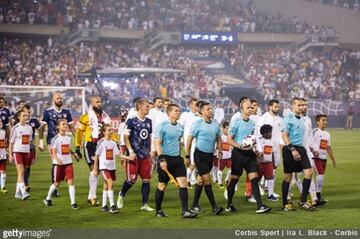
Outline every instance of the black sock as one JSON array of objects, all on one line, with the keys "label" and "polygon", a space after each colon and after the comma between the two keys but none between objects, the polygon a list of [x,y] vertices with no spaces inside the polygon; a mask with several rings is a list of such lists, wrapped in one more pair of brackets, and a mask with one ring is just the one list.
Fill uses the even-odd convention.
[{"label": "black sock", "polygon": [[26,168],[25,167],[24,174],[24,182],[25,186],[29,186],[29,181],[30,171],[30,167]]},{"label": "black sock", "polygon": [[149,196],[150,192],[150,183],[148,182],[144,182],[143,181],[141,190],[142,194],[142,206],[144,206],[148,201]]},{"label": "black sock", "polygon": [[124,197],[129,189],[131,188],[133,184],[131,182],[125,181],[124,182],[122,188],[120,192],[120,195]]},{"label": "black sock", "polygon": [[192,205],[194,207],[198,207],[199,205],[199,200],[202,192],[203,186],[204,185],[200,185],[196,184],[195,186],[194,193],[194,197]]},{"label": "black sock", "polygon": [[322,193],[318,192],[316,194],[319,201],[321,200],[321,194]]},{"label": "black sock", "polygon": [[289,190],[290,182],[287,182],[283,181],[282,184],[282,197],[283,205],[284,207],[287,203],[287,199]]},{"label": "black sock", "polygon": [[156,212],[157,212],[161,210],[161,206],[164,196],[164,191],[161,191],[161,190],[157,188],[156,193],[155,191],[155,196]]},{"label": "black sock", "polygon": [[311,182],[311,179],[308,179],[304,178],[303,181],[303,188],[301,196],[301,202],[305,202],[307,201],[307,197],[309,190]]},{"label": "black sock", "polygon": [[213,209],[217,208],[217,206],[214,196],[212,189],[212,185],[211,184],[209,185],[205,185],[205,191],[211,205]]},{"label": "black sock", "polygon": [[258,177],[257,177],[250,180],[251,182],[252,188],[252,192],[255,198],[257,203],[257,207],[259,208],[263,205],[262,202],[259,188],[258,181],[259,183]]},{"label": "black sock", "polygon": [[56,165],[52,164],[51,175],[51,180],[52,184],[53,184],[55,180],[54,181],[55,176],[54,173],[54,169]]},{"label": "black sock", "polygon": [[228,202],[228,206],[230,206],[232,204],[232,200],[235,192],[235,188],[237,183],[239,180],[240,179],[235,179],[231,178],[230,180],[230,184],[229,182],[227,186]]},{"label": "black sock", "polygon": [[179,196],[181,203],[182,211],[183,213],[187,211],[188,209],[188,191],[187,187],[183,188],[179,188]]}]

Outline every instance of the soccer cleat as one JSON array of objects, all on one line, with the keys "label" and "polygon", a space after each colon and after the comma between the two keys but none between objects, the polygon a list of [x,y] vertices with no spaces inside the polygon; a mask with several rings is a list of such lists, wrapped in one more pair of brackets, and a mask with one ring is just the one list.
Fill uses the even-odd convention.
[{"label": "soccer cleat", "polygon": [[236,209],[234,205],[232,204],[231,204],[224,210],[227,212],[236,212]]},{"label": "soccer cleat", "polygon": [[53,193],[53,195],[51,196],[56,197],[60,197],[61,195],[59,189],[56,189]]},{"label": "soccer cleat", "polygon": [[320,206],[326,205],[325,204],[329,201],[325,199],[322,199],[318,200],[319,207]]},{"label": "soccer cleat", "polygon": [[43,201],[46,206],[49,207],[53,206],[52,202],[53,201],[44,199]]},{"label": "soccer cleat", "polygon": [[225,188],[224,193],[224,197],[227,201],[228,199],[228,193],[227,188]]},{"label": "soccer cleat", "polygon": [[191,211],[189,212],[196,213],[197,214],[201,212],[203,210],[198,206],[192,206],[189,210]]},{"label": "soccer cleat", "polygon": [[269,195],[271,196],[267,197],[267,200],[270,201],[278,201],[279,199],[273,195]]},{"label": "soccer cleat", "polygon": [[296,211],[296,210],[293,204],[291,203],[287,203],[286,205],[282,207],[282,210],[286,212],[291,211]]},{"label": "soccer cleat", "polygon": [[277,198],[280,198],[280,195],[274,192],[273,195],[274,196]]},{"label": "soccer cleat", "polygon": [[76,203],[72,204],[71,205],[71,209],[76,210],[78,209],[78,207]]},{"label": "soccer cleat", "polygon": [[16,191],[15,196],[15,198],[20,199],[22,199],[22,195],[20,190],[18,191]]},{"label": "soccer cleat", "polygon": [[224,188],[224,185],[222,184],[218,184],[219,188],[222,189]]},{"label": "soccer cleat", "polygon": [[260,195],[263,196],[265,195],[265,191],[263,187],[260,185],[259,186]]},{"label": "soccer cleat", "polygon": [[298,204],[300,208],[308,211],[314,211],[317,209],[309,203],[307,202],[299,202],[299,204]]},{"label": "soccer cleat", "polygon": [[101,210],[103,212],[108,212],[109,211],[109,207],[106,205],[102,207]]},{"label": "soccer cleat", "polygon": [[168,217],[167,213],[166,215],[162,210],[160,210],[156,212],[156,217],[163,218],[164,217]]},{"label": "soccer cleat", "polygon": [[124,198],[123,196],[119,196],[117,202],[117,208],[119,208],[119,209],[123,208]]},{"label": "soccer cleat", "polygon": [[267,205],[262,205],[261,207],[256,210],[256,212],[257,214],[270,212],[271,210],[271,208],[266,206]]},{"label": "soccer cleat", "polygon": [[217,207],[213,209],[213,215],[220,215],[221,213],[224,209],[223,207]]},{"label": "soccer cleat", "polygon": [[91,206],[95,207],[99,205],[100,204],[98,200],[96,199],[98,198],[92,198],[94,199],[90,199]]},{"label": "soccer cleat", "polygon": [[251,195],[249,198],[248,196],[246,200],[251,203],[256,203],[256,199],[255,199],[254,195]]},{"label": "soccer cleat", "polygon": [[148,205],[149,204],[144,204],[143,207],[142,205],[140,209],[146,211],[151,212],[149,211],[153,211],[155,210]]},{"label": "soccer cleat", "polygon": [[29,198],[30,196],[30,194],[26,192],[22,195],[22,200],[25,200]]},{"label": "soccer cleat", "polygon": [[110,207],[109,213],[110,213],[114,214],[119,212],[118,208],[114,205]]},{"label": "soccer cleat", "polygon": [[197,213],[192,212],[189,210],[182,213],[182,218],[184,219],[189,218],[193,218],[197,217]]},{"label": "soccer cleat", "polygon": [[9,192],[8,191],[5,187],[2,187],[0,191],[5,194]]},{"label": "soccer cleat", "polygon": [[26,192],[30,192],[30,186],[26,186],[25,189]]}]

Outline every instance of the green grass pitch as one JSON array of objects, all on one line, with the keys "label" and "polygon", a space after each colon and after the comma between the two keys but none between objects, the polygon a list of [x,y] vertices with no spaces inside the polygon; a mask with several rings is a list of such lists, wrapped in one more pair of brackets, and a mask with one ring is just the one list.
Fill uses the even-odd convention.
[{"label": "green grass pitch", "polygon": [[[323,196],[330,201],[323,207],[313,212],[307,212],[299,209],[295,212],[281,212],[281,202],[268,202],[264,196],[263,201],[273,209],[268,215],[255,215],[255,205],[244,201],[244,177],[241,178],[241,186],[234,196],[234,203],[239,212],[230,215],[224,212],[222,216],[212,216],[210,206],[204,191],[201,200],[201,205],[204,210],[195,220],[183,220],[180,216],[180,203],[177,189],[172,185],[168,185],[163,204],[163,209],[170,216],[166,218],[156,218],[154,213],[140,211],[141,198],[140,181],[129,191],[125,199],[124,208],[117,214],[102,213],[99,207],[91,207],[87,204],[88,184],[88,178],[89,170],[84,160],[74,164],[75,169],[76,200],[80,208],[75,211],[70,209],[70,200],[68,194],[68,188],[65,182],[60,185],[61,197],[53,199],[54,207],[48,208],[43,204],[43,200],[47,193],[50,183],[50,164],[48,153],[38,153],[37,162],[32,168],[30,180],[31,190],[31,196],[29,200],[23,201],[14,199],[16,173],[14,165],[8,164],[7,181],[8,194],[0,194],[0,227],[4,229],[19,228],[33,229],[48,228],[269,228],[325,228],[329,229],[342,228],[358,228],[360,219],[359,201],[360,197],[360,182],[358,176],[360,169],[360,131],[330,130],[332,137],[332,146],[338,164],[335,170],[329,160],[325,179]],[[116,200],[119,189],[123,182],[125,172],[123,168],[118,169],[115,190]],[[226,206],[226,202],[223,196],[223,191],[213,184],[216,199],[219,205]],[[158,176],[154,173],[151,186],[150,205],[154,207],[154,194]],[[279,168],[275,191],[281,194],[282,168]],[[100,176],[98,191],[98,196],[101,200],[103,181]],[[189,206],[193,197],[193,190],[189,190]],[[295,187],[295,201],[299,200],[298,192]]]}]

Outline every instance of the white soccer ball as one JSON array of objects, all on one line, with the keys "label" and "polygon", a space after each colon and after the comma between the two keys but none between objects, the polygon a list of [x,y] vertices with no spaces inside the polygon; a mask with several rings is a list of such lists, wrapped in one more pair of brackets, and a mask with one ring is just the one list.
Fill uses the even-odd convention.
[{"label": "white soccer ball", "polygon": [[245,148],[249,148],[253,147],[256,141],[256,139],[254,135],[249,135],[245,137],[242,142],[242,147]]}]

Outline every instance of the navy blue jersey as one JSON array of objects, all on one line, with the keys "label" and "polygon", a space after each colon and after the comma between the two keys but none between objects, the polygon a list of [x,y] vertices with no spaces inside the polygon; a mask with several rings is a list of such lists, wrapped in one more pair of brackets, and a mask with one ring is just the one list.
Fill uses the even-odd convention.
[{"label": "navy blue jersey", "polygon": [[39,128],[41,127],[39,126],[41,126],[39,121],[35,118],[29,118],[31,119],[27,122],[32,128],[33,129],[32,140],[35,140],[35,130]]},{"label": "navy blue jersey", "polygon": [[150,136],[152,133],[152,121],[148,118],[147,117],[143,120],[139,119],[139,117],[135,117],[127,120],[125,124],[126,124],[126,134],[129,135],[129,138],[131,146],[135,153],[138,159],[145,159],[149,157],[150,156],[151,140]]},{"label": "navy blue jersey", "polygon": [[2,129],[3,129],[7,128],[5,127],[9,125],[9,119],[11,115],[10,110],[5,107],[4,106],[1,110],[0,108],[0,117],[3,125]]},{"label": "navy blue jersey", "polygon": [[67,123],[72,123],[73,121],[70,111],[67,109],[63,109],[62,107],[61,111],[57,111],[54,107],[50,107],[44,111],[43,117],[41,121],[47,124],[48,128],[47,141],[48,144],[51,144],[51,141],[53,137],[57,134],[56,127],[56,123],[58,119],[66,119],[67,121]]}]

